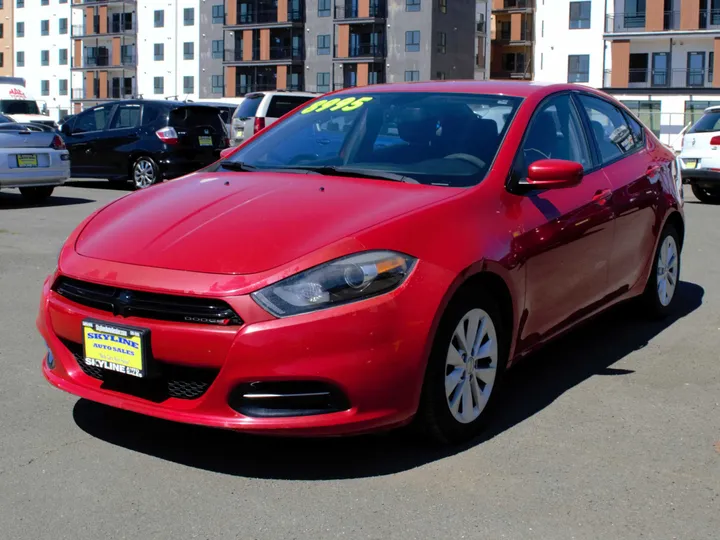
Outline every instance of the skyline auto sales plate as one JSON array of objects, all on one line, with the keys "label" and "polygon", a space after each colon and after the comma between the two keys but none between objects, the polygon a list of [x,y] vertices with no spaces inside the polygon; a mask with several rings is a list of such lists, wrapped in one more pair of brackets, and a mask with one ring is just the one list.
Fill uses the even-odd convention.
[{"label": "skyline auto sales plate", "polygon": [[83,330],[83,346],[84,350],[83,359],[86,365],[139,378],[147,376],[146,356],[149,350],[149,330],[123,326],[87,319],[82,322]]}]

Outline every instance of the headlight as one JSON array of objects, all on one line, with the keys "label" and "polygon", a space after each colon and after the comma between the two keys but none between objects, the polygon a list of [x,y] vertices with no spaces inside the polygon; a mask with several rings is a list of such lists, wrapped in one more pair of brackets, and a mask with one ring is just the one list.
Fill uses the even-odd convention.
[{"label": "headlight", "polygon": [[416,261],[413,257],[390,251],[372,251],[345,257],[319,266],[293,276],[256,292],[251,295],[256,302],[276,317],[285,317],[327,308],[360,300],[388,292],[399,286],[410,273]]}]

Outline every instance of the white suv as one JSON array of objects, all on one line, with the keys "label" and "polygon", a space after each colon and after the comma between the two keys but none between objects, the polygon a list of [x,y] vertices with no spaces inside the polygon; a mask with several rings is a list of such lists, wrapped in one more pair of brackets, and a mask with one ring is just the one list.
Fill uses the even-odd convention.
[{"label": "white suv", "polygon": [[263,129],[300,105],[320,95],[315,93],[286,91],[270,91],[266,92],[256,92],[245,94],[244,100],[234,112],[231,129],[231,145],[237,146],[257,132]]},{"label": "white suv", "polygon": [[681,162],[683,183],[690,183],[693,193],[700,201],[715,204],[720,204],[720,106],[713,106],[704,110],[704,114],[685,134],[682,143],[682,149],[679,157]]}]

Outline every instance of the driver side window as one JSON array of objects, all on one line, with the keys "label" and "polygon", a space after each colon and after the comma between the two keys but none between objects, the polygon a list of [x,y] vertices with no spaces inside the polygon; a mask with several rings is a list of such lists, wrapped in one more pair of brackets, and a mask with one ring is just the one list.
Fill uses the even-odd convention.
[{"label": "driver side window", "polygon": [[537,161],[545,159],[559,159],[581,163],[586,170],[592,166],[588,143],[577,111],[569,94],[563,94],[550,99],[542,104],[531,121],[519,158],[519,162],[515,169],[521,179],[526,179],[529,166]]}]

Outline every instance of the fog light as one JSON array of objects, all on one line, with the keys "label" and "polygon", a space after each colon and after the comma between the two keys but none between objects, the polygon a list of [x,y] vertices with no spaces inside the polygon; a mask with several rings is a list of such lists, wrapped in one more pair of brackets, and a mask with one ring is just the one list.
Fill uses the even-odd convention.
[{"label": "fog light", "polygon": [[45,346],[47,347],[46,362],[47,367],[51,370],[54,369],[55,365],[55,361],[54,356],[52,352],[49,347]]}]

